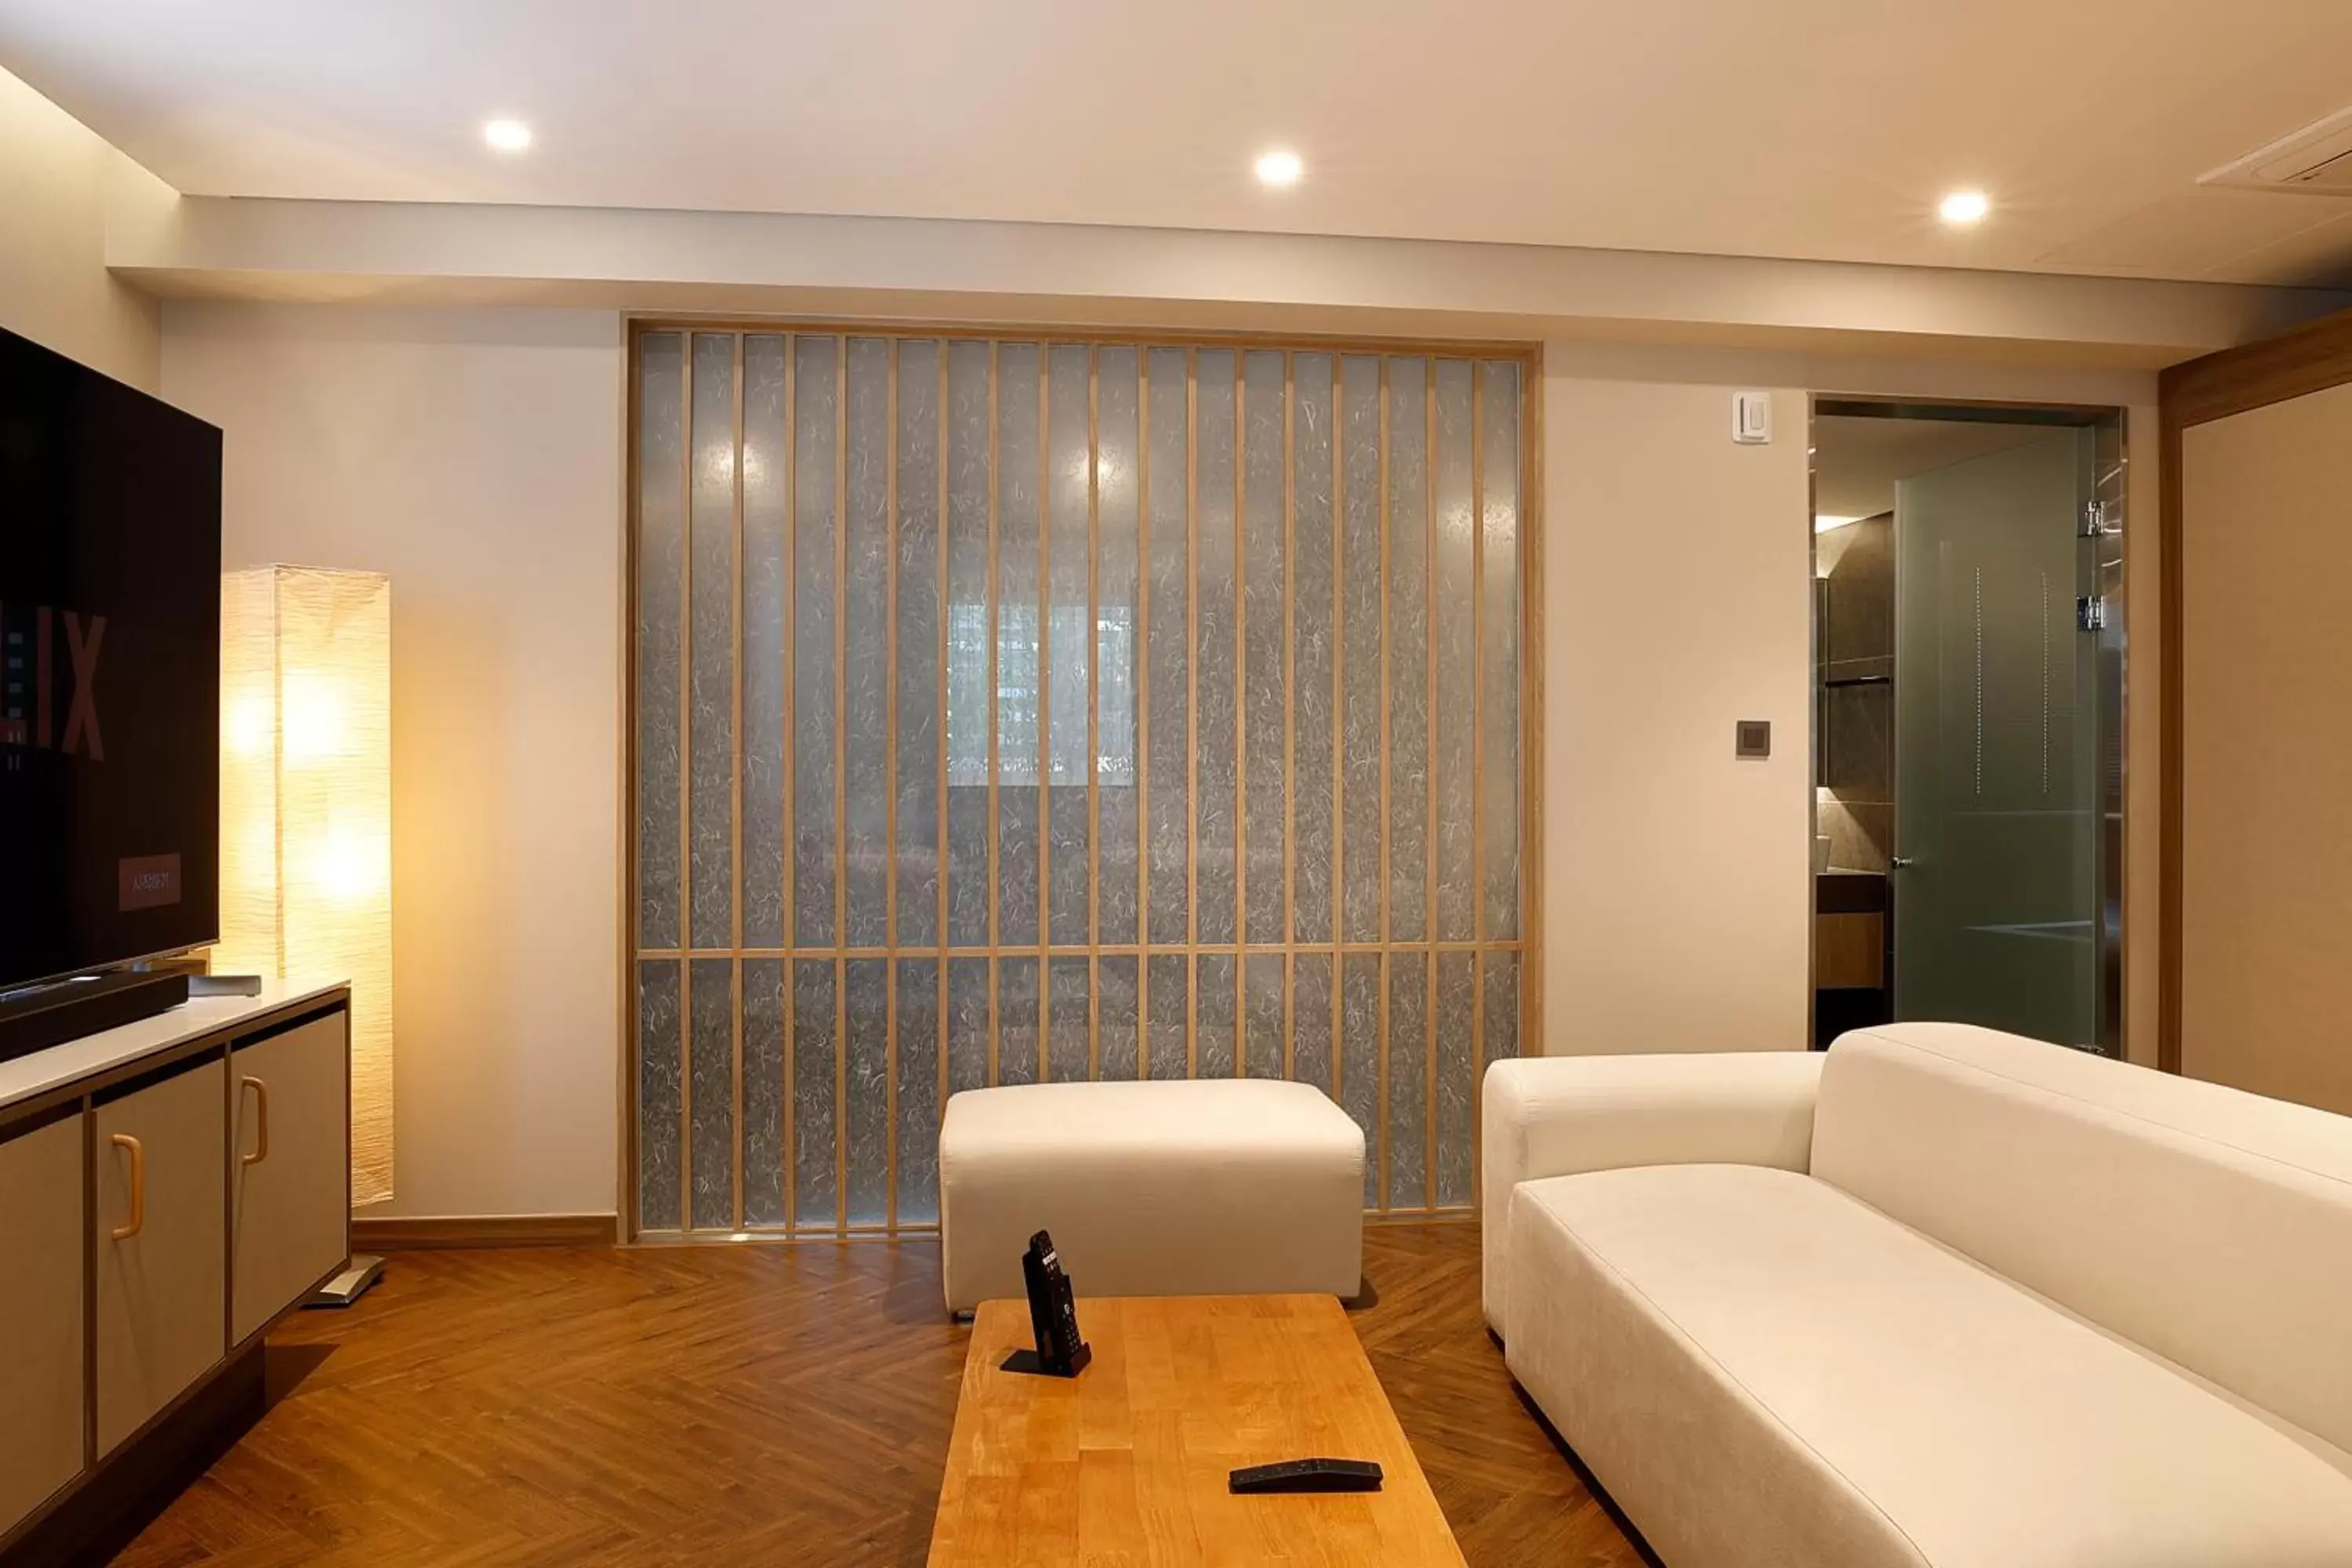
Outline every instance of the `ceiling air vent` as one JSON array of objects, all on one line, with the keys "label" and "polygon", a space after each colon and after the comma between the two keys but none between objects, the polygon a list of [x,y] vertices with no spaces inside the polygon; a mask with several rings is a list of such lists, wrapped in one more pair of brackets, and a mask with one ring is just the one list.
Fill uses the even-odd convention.
[{"label": "ceiling air vent", "polygon": [[2346,109],[2201,177],[2200,184],[2286,193],[2352,197],[2352,109]]}]

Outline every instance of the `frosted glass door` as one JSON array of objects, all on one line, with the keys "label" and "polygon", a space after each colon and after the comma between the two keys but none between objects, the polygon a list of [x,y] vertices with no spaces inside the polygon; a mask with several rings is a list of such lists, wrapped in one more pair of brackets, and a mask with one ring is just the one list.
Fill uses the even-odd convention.
[{"label": "frosted glass door", "polygon": [[2071,429],[1901,481],[1897,488],[1895,1012],[1898,1018],[1966,1021],[2086,1048],[2097,1039],[2098,794],[2095,637],[2078,628],[2079,523],[2094,487],[2092,431]]}]

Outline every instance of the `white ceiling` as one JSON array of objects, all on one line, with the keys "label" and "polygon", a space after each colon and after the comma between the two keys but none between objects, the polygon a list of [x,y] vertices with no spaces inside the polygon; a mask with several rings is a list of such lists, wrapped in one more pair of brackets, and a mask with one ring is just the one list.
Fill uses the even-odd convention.
[{"label": "white ceiling", "polygon": [[[2352,102],[2352,0],[0,0],[0,61],[184,192],[210,195],[491,202],[1011,219],[1498,241],[2265,282],[2352,280],[2352,201],[2199,188],[2197,175]],[[1931,215],[1943,192],[1973,184],[1993,195],[1995,216],[1973,233],[1943,229]],[[1304,156],[1306,181],[1283,194],[1260,190],[1249,164],[1276,143]],[[488,151],[478,127],[494,113],[528,120],[538,143],[520,158]]]}]

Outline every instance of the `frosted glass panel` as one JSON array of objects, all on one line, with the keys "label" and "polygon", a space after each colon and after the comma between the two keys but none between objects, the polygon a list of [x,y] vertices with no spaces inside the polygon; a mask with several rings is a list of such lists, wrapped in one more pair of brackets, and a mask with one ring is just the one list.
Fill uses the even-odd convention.
[{"label": "frosted glass panel", "polygon": [[693,340],[690,603],[690,942],[697,948],[733,946],[733,840],[735,631],[734,337],[698,333]]},{"label": "frosted glass panel", "polygon": [[991,1005],[989,985],[989,960],[955,959],[949,962],[949,1010],[946,1031],[949,1057],[949,1090],[951,1094],[990,1084]]},{"label": "frosted glass panel", "polygon": [[997,530],[994,713],[997,872],[994,880],[998,907],[996,941],[1006,943],[1033,943],[1041,940],[1038,920],[1042,890],[1041,838],[1039,810],[1042,752],[1040,696],[1045,667],[1040,622],[1044,584],[1042,500],[1041,351],[1036,344],[1004,344],[1000,351],[995,486]]},{"label": "frosted glass panel", "polygon": [[691,962],[692,1023],[691,1121],[691,1223],[698,1228],[730,1228],[733,1223],[734,1079],[732,1054],[736,999],[733,994],[731,960],[708,959]]},{"label": "frosted glass panel", "polygon": [[1482,643],[1480,760],[1484,843],[1484,938],[1510,940],[1519,936],[1519,815],[1520,786],[1518,465],[1518,366],[1509,362],[1490,362],[1480,367],[1485,377],[1480,467],[1483,494],[1480,624]]},{"label": "frosted glass panel", "polygon": [[1383,1186],[1381,1101],[1382,1023],[1381,980],[1381,957],[1369,952],[1349,952],[1342,957],[1340,1037],[1343,1079],[1340,1102],[1363,1131],[1366,1138],[1365,1204],[1368,1208],[1380,1206]]},{"label": "frosted glass panel", "polygon": [[835,729],[837,540],[839,382],[837,338],[795,338],[794,523],[793,822],[794,941],[801,946],[829,946],[836,938],[837,846]]},{"label": "frosted glass panel", "polygon": [[1428,629],[1430,504],[1427,425],[1431,405],[1426,394],[1427,361],[1399,358],[1388,363],[1389,482],[1386,500],[1386,561],[1389,577],[1387,679],[1389,741],[1389,941],[1417,942],[1426,939],[1429,833]]},{"label": "frosted glass panel", "polygon": [[1292,520],[1290,527],[1290,795],[1293,891],[1292,939],[1301,943],[1333,940],[1336,858],[1334,830],[1336,626],[1333,500],[1332,357],[1301,353],[1293,360],[1292,454]]},{"label": "frosted glass panel", "polygon": [[772,1226],[784,1224],[785,1072],[785,1021],[784,962],[775,958],[751,958],[742,963],[743,1219],[749,1226]]},{"label": "frosted glass panel", "polygon": [[1254,952],[1246,959],[1244,1000],[1246,1032],[1244,1064],[1245,1077],[1280,1079],[1290,1075],[1285,1021],[1285,963],[1279,952]]},{"label": "frosted glass panel", "polygon": [[1047,875],[1050,940],[1059,945],[1085,945],[1090,939],[1090,808],[1088,786],[1093,637],[1090,633],[1090,523],[1093,490],[1090,434],[1090,355],[1084,346],[1055,345],[1049,350],[1047,635],[1045,681],[1047,697]]},{"label": "frosted glass panel", "polygon": [[741,685],[742,940],[747,946],[775,948],[785,941],[785,849],[784,795],[789,520],[786,479],[785,342],[780,335],[747,337],[743,350]]},{"label": "frosted glass panel", "polygon": [[1285,433],[1285,355],[1255,351],[1245,356],[1243,549],[1244,807],[1246,942],[1285,941],[1286,845]]},{"label": "frosted glass panel", "polygon": [[[1501,952],[1484,954],[1483,1005],[1485,1011],[1484,1059],[1486,1063],[1512,1058],[1519,1054],[1519,1030],[1518,956],[1516,952]],[[1478,1080],[1484,1085],[1484,1070],[1482,1066]]]},{"label": "frosted glass panel", "polygon": [[896,963],[897,1031],[897,1222],[901,1225],[928,1225],[938,1219],[938,1125],[940,1114],[940,1015],[939,992],[940,963],[929,959],[908,959]]},{"label": "frosted glass panel", "polygon": [[1202,953],[1198,955],[1194,1007],[1195,1052],[1194,1073],[1199,1078],[1230,1078],[1235,1076],[1238,1004],[1235,959],[1230,953]]},{"label": "frosted glass panel", "polygon": [[1194,689],[1196,940],[1205,942],[1230,942],[1235,939],[1237,651],[1234,426],[1235,411],[1234,361],[1231,353],[1202,351],[1197,354],[1195,472]]},{"label": "frosted glass panel", "polygon": [[1290,1077],[1330,1090],[1333,1085],[1334,963],[1332,954],[1322,952],[1300,952],[1292,959],[1292,1026],[1290,1031],[1293,1058]]},{"label": "frosted glass panel", "polygon": [[1096,739],[1092,770],[1097,790],[1095,940],[1106,943],[1133,942],[1138,936],[1139,809],[1138,706],[1143,653],[1139,638],[1139,353],[1133,348],[1104,347],[1097,353],[1096,405],[1097,544],[1094,625],[1096,672]]},{"label": "frosted glass panel", "polygon": [[888,1091],[891,1071],[889,1063],[887,963],[883,960],[849,960],[844,966],[846,1055],[844,1113],[846,1133],[847,1220],[852,1225],[878,1225],[887,1221]]},{"label": "frosted glass panel", "polygon": [[794,1220],[802,1227],[830,1228],[837,1223],[837,1159],[835,1074],[838,1067],[839,1029],[835,965],[831,960],[800,961],[793,965],[792,1047],[794,1146]]},{"label": "frosted glass panel", "polygon": [[1189,756],[1192,586],[1193,580],[1188,507],[1190,489],[1187,355],[1183,350],[1156,349],[1149,353],[1150,443],[1149,530],[1150,587],[1148,654],[1150,837],[1150,940],[1156,943],[1181,943],[1187,937],[1189,919],[1189,855],[1192,837]]},{"label": "frosted glass panel", "polygon": [[1370,942],[1382,938],[1383,750],[1383,605],[1386,572],[1382,545],[1381,362],[1370,356],[1348,356],[1343,362],[1340,417],[1343,502],[1340,508],[1343,685],[1341,720],[1342,782],[1340,874],[1343,890],[1343,940]]},{"label": "frosted glass panel", "polygon": [[635,650],[637,936],[641,947],[673,948],[680,944],[681,646],[685,574],[683,499],[683,340],[677,333],[650,333],[640,339],[637,383],[639,406]]},{"label": "frosted glass panel", "polygon": [[1001,1084],[1025,1084],[1039,1081],[1041,1035],[1041,980],[1039,961],[1034,958],[1007,958],[997,964],[996,1030],[997,1034],[996,1081]]},{"label": "frosted glass panel", "polygon": [[632,1037],[639,1229],[824,1233],[937,1222],[937,1131],[945,1095],[993,1083],[1242,1075],[1315,1083],[1367,1130],[1370,1207],[1464,1207],[1475,1195],[1477,1083],[1485,1062],[1517,1051],[1522,965],[1521,363],[1330,351],[687,329],[639,331],[634,343],[632,923],[638,976]]},{"label": "frosted glass panel", "polygon": [[640,962],[637,995],[638,1224],[643,1229],[677,1229],[681,1224],[680,1118],[681,1114],[680,965],[674,960]]},{"label": "frosted glass panel", "polygon": [[993,624],[992,615],[991,347],[963,341],[950,345],[947,531],[949,562],[947,716],[949,847],[949,941],[955,945],[980,946],[991,940],[991,754]]},{"label": "frosted glass panel", "polygon": [[911,342],[900,346],[898,391],[898,454],[896,568],[897,767],[896,797],[897,926],[892,941],[913,947],[940,941],[940,727],[941,594],[944,562],[940,548],[940,344]]},{"label": "frosted glass panel", "polygon": [[1089,1057],[1089,960],[1083,957],[1055,957],[1048,960],[1049,1005],[1047,1069],[1051,1082],[1087,1081],[1093,1076]]},{"label": "frosted glass panel", "polygon": [[1130,1079],[1139,1076],[1139,961],[1134,955],[1114,954],[1102,956],[1097,967],[1098,1077],[1104,1079]]},{"label": "frosted glass panel", "polygon": [[1419,1209],[1429,1201],[1427,1141],[1429,1131],[1427,955],[1400,952],[1390,959],[1385,1039],[1389,1106],[1387,1127],[1389,1207]]},{"label": "frosted glass panel", "polygon": [[1473,366],[1466,361],[1441,360],[1437,362],[1437,428],[1431,596],[1435,668],[1433,743],[1437,937],[1444,942],[1474,939],[1478,890],[1474,879],[1473,760],[1475,709],[1475,519],[1473,507]]},{"label": "frosted glass panel", "polygon": [[1148,959],[1148,1026],[1149,1077],[1155,1079],[1181,1079],[1189,1076],[1191,964],[1182,953],[1154,953]]},{"label": "frosted glass panel", "polygon": [[1437,1082],[1438,1203],[1443,1206],[1465,1206],[1472,1202],[1475,1176],[1472,1132],[1473,1106],[1478,1089],[1478,1068],[1475,1037],[1478,1001],[1473,952],[1454,951],[1437,954],[1438,986],[1436,1013]]},{"label": "frosted glass panel", "polygon": [[851,339],[847,349],[848,388],[845,421],[844,698],[845,944],[874,947],[887,942],[889,772],[888,650],[891,639],[888,615],[892,550],[890,538],[891,430],[887,416],[888,345],[878,339]]}]

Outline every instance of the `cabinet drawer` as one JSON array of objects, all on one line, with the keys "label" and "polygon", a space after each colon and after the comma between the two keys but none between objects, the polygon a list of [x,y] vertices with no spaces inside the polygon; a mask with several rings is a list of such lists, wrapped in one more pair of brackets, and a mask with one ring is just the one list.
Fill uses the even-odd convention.
[{"label": "cabinet drawer", "polygon": [[5,1324],[10,1342],[0,1354],[0,1535],[79,1474],[83,1466],[86,1415],[84,1407],[82,1118],[78,1113],[0,1143],[0,1324]]},{"label": "cabinet drawer", "polygon": [[226,1349],[226,1067],[215,1057],[97,1107],[94,1131],[97,1205],[91,1219],[96,1258],[96,1432],[98,1453],[107,1455],[221,1360]]},{"label": "cabinet drawer", "polygon": [[241,1343],[300,1299],[348,1258],[348,1058],[345,1015],[339,1012],[234,1050],[231,1058],[235,1135],[232,1173],[232,1343]]}]

